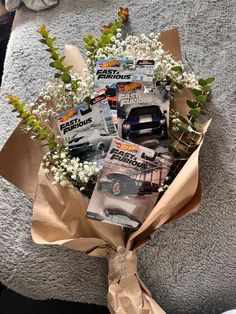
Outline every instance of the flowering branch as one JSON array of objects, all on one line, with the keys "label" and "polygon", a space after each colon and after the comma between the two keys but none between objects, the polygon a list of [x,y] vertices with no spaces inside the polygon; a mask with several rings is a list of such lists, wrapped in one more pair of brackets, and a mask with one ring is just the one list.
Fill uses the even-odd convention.
[{"label": "flowering branch", "polygon": [[124,23],[128,21],[129,12],[128,8],[124,8],[120,7],[120,8],[117,14],[118,14],[119,18],[113,23],[106,24],[102,26],[101,33],[102,33],[100,37],[96,39],[94,35],[90,34],[86,37],[84,38],[84,42],[87,44],[83,47],[87,50],[89,58],[91,61],[95,61],[97,52],[100,48],[103,48],[111,46],[116,39],[117,35],[120,39],[121,35],[121,27],[122,27]]},{"label": "flowering branch", "polygon": [[65,57],[66,56],[62,56],[59,52],[59,48],[54,45],[55,42],[57,38],[55,37],[50,37],[49,34],[49,29],[48,31],[45,25],[44,26],[43,24],[37,32],[43,37],[39,41],[47,46],[46,52],[47,51],[51,53],[51,58],[54,60],[49,65],[57,70],[55,77],[60,77],[61,79],[64,83],[68,83],[72,81],[71,75],[70,74],[70,70],[71,70],[73,66],[69,66],[65,67],[63,64]]},{"label": "flowering branch", "polygon": [[46,128],[47,127],[44,127],[39,119],[37,119],[30,109],[25,109],[26,104],[22,102],[20,102],[20,98],[17,98],[13,96],[7,96],[8,100],[11,105],[15,108],[13,111],[17,111],[19,114],[19,116],[26,125],[27,127],[26,131],[34,133],[33,134],[33,138],[40,140],[46,140],[49,148],[51,150],[55,150],[58,144],[55,140],[55,134],[53,133],[49,133]]}]

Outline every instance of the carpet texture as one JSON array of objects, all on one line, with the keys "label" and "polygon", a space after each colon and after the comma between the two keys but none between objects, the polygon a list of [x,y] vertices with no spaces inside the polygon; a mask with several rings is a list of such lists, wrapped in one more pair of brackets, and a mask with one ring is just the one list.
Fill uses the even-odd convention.
[{"label": "carpet texture", "polygon": [[[129,6],[131,15],[129,29],[134,34],[155,32],[178,26],[180,30],[182,49],[197,72],[201,77],[216,76],[213,101],[206,109],[207,113],[213,120],[201,152],[202,204],[198,212],[161,228],[155,237],[139,254],[139,273],[157,302],[169,313],[218,313],[236,307],[236,251],[235,178],[236,174],[234,161],[235,151],[235,61],[235,48],[232,43],[235,39],[235,2],[231,0],[175,0],[155,0],[131,1],[107,0],[100,1],[90,0],[62,0],[56,8],[38,13],[33,12],[22,6],[17,13],[14,27],[8,47],[2,89],[0,124],[1,148],[19,122],[6,103],[4,96],[7,92],[23,97],[27,101],[34,101],[50,72],[47,54],[43,50],[35,30],[45,22],[57,35],[61,48],[65,42],[83,47],[82,38],[90,32],[97,34],[102,24],[111,20],[119,6]],[[38,299],[54,298],[100,304],[106,304],[107,282],[107,265],[104,259],[88,257],[83,254],[59,247],[40,246],[33,243],[30,232],[32,208],[31,200],[14,187],[2,179],[0,185],[0,281],[10,288],[24,295]]]}]

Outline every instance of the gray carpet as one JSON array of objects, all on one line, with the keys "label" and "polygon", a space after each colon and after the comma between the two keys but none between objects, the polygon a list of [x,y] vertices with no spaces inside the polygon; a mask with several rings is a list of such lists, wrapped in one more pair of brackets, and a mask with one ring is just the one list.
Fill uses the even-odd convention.
[{"label": "gray carpet", "polygon": [[[215,76],[216,80],[213,103],[205,110],[213,117],[213,122],[207,135],[200,157],[203,194],[202,205],[198,212],[161,228],[155,238],[139,254],[139,272],[141,277],[148,286],[157,302],[169,313],[218,313],[236,307],[236,275],[235,262],[236,258],[235,207],[235,164],[233,158],[235,154],[235,65],[235,50],[232,43],[235,39],[235,2],[231,0],[179,0],[175,1],[163,0],[124,1],[112,0],[97,1],[93,0],[61,0],[59,6],[53,9],[39,13],[32,12],[22,7],[16,16],[15,25],[8,47],[3,80],[2,93],[10,92],[23,97],[28,101],[34,101],[43,83],[37,79],[46,80],[50,70],[46,67],[48,59],[37,39],[35,31],[42,23],[46,23],[57,34],[61,47],[66,42],[82,47],[82,37],[90,32],[97,33],[104,22],[109,22],[119,6],[128,5],[131,11],[130,28],[132,33],[155,32],[177,26],[180,28],[182,48],[200,76]],[[32,202],[14,187],[2,180],[0,184],[0,280],[10,288],[24,295],[38,299],[55,298],[100,304],[106,304],[107,281],[107,268],[105,260],[87,257],[80,253],[59,247],[40,246],[32,243],[30,231]],[[17,124],[17,120],[2,97],[1,106],[1,121],[0,125],[1,145],[5,142]]]}]

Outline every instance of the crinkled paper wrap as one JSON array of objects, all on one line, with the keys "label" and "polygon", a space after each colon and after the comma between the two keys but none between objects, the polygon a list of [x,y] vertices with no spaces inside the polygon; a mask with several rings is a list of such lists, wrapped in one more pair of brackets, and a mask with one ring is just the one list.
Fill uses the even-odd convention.
[{"label": "crinkled paper wrap", "polygon": [[[138,276],[137,271],[137,260],[136,251],[151,239],[159,227],[172,220],[195,211],[199,207],[201,198],[198,159],[202,142],[191,156],[168,189],[149,215],[141,227],[130,235],[126,242],[121,227],[85,218],[85,213],[89,200],[77,190],[71,187],[63,187],[59,185],[52,185],[52,175],[45,173],[40,165],[42,161],[43,151],[40,143],[31,140],[29,135],[21,132],[19,125],[5,145],[0,154],[0,174],[34,199],[32,226],[32,237],[35,242],[41,244],[56,244],[80,251],[92,256],[109,257],[109,274],[108,305],[111,313],[126,314],[154,314],[165,313],[161,308],[152,298],[150,293]],[[164,45],[165,50],[170,52],[177,59],[181,58],[178,30],[174,29],[162,33],[160,38]],[[86,66],[78,48],[71,46],[65,46],[65,52],[66,58],[64,63],[74,65],[74,71],[81,73]],[[181,90],[176,96],[172,105],[182,113],[186,113],[186,99],[190,98],[187,90]],[[210,121],[206,124],[205,131],[206,131]]]}]

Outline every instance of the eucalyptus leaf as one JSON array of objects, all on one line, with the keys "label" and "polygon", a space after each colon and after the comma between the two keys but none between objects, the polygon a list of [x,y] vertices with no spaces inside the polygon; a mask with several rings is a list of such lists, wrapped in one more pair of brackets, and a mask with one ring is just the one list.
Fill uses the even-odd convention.
[{"label": "eucalyptus leaf", "polygon": [[52,141],[53,142],[49,142],[48,145],[50,150],[54,150],[57,146],[57,143]]},{"label": "eucalyptus leaf", "polygon": [[198,119],[201,115],[201,113],[200,108],[195,108],[197,109],[193,109],[189,111],[189,114],[192,115],[190,116],[195,118]]},{"label": "eucalyptus leaf", "polygon": [[74,67],[72,66],[68,66],[64,68],[64,72],[68,72]]},{"label": "eucalyptus leaf", "polygon": [[49,34],[49,30],[48,32],[45,25],[42,25],[39,31],[38,32],[43,36],[41,37],[47,38]]},{"label": "eucalyptus leaf", "polygon": [[199,85],[203,86],[207,84],[206,80],[202,79],[199,79],[198,81]]},{"label": "eucalyptus leaf", "polygon": [[215,78],[214,77],[210,77],[206,79],[207,84],[211,84],[214,80],[215,82]]},{"label": "eucalyptus leaf", "polygon": [[63,65],[61,61],[57,60],[56,59],[53,63],[55,69],[56,68],[58,70],[62,70],[63,69]]},{"label": "eucalyptus leaf", "polygon": [[39,39],[39,43],[40,42],[44,44],[46,44],[46,39]]},{"label": "eucalyptus leaf", "polygon": [[21,118],[24,119],[28,118],[30,115],[30,110],[26,110],[21,114]]},{"label": "eucalyptus leaf", "polygon": [[54,51],[53,51],[51,55],[51,56],[54,60],[58,60],[59,58],[59,54]]},{"label": "eucalyptus leaf", "polygon": [[46,45],[51,48],[53,45],[53,40],[51,38],[47,38],[49,39],[46,39]]},{"label": "eucalyptus leaf", "polygon": [[195,109],[197,106],[197,102],[193,102],[193,101],[188,100],[186,101],[188,106],[193,109]]},{"label": "eucalyptus leaf", "polygon": [[26,104],[22,103],[18,105],[17,110],[19,113],[23,113],[25,106],[25,105]]},{"label": "eucalyptus leaf", "polygon": [[197,89],[192,89],[192,93],[197,96],[202,95],[202,91]]},{"label": "eucalyptus leaf", "polygon": [[71,77],[70,74],[67,73],[63,73],[61,76],[62,81],[65,83],[69,83],[71,81]]},{"label": "eucalyptus leaf", "polygon": [[181,73],[182,71],[182,67],[180,66],[175,66],[171,67],[171,69],[172,71]]},{"label": "eucalyptus leaf", "polygon": [[207,85],[203,85],[205,86],[202,86],[202,90],[206,92],[208,92],[212,90],[211,86]]},{"label": "eucalyptus leaf", "polygon": [[41,140],[45,140],[47,138],[47,134],[43,133],[39,135],[39,139]]},{"label": "eucalyptus leaf", "polygon": [[188,125],[189,123],[189,122],[184,116],[180,115],[178,115],[179,120],[184,123]]},{"label": "eucalyptus leaf", "polygon": [[201,95],[197,96],[197,98],[198,102],[202,103],[206,103],[206,96],[204,95]]},{"label": "eucalyptus leaf", "polygon": [[184,133],[190,133],[189,129],[185,127],[181,126],[178,127],[181,132]]}]

